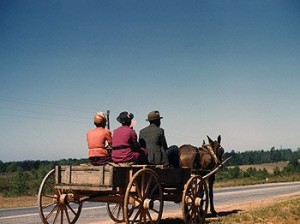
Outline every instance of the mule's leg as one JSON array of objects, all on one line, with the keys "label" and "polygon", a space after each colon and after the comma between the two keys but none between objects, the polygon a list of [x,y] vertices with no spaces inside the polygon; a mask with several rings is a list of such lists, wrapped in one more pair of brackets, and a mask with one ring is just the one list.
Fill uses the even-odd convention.
[{"label": "mule's leg", "polygon": [[213,188],[215,177],[213,174],[212,177],[211,175],[208,179],[209,191],[210,209],[211,213],[213,216],[217,216],[217,213],[214,208],[214,201],[213,196],[214,198],[213,193]]}]

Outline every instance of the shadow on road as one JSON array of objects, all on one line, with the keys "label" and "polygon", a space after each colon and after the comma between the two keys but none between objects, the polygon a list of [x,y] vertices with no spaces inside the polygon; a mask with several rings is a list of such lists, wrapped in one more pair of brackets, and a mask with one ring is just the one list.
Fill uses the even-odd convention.
[{"label": "shadow on road", "polygon": [[[212,216],[212,214],[207,214],[206,218],[205,223],[211,223],[211,221],[214,221],[222,217],[224,217],[230,215],[235,214],[241,211],[242,210],[233,210],[229,211],[219,212],[217,217]],[[182,219],[178,218],[165,218],[167,219],[163,219],[158,223],[163,224],[184,224],[184,221]]]},{"label": "shadow on road", "polygon": [[[232,210],[230,211],[218,212],[218,213],[217,217],[223,217],[230,215],[235,214],[243,210]],[[215,217],[210,213],[208,214],[207,214],[206,218],[216,218],[216,217]]]}]

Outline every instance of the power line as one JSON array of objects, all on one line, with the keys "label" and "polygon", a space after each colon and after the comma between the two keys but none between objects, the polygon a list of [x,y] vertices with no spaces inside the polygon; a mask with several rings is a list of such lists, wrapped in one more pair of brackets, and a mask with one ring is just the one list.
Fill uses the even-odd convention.
[{"label": "power line", "polygon": [[[0,110],[1,114],[7,116],[13,116],[17,115],[19,117],[33,119],[53,120],[66,121],[70,120],[70,119],[75,120],[76,118],[76,122],[80,121],[86,123],[90,119],[86,115],[92,112],[86,108],[68,105],[55,104],[51,103],[46,103],[41,101],[35,100],[31,100],[22,98],[6,97],[0,96],[0,101],[1,105]],[[66,118],[71,118],[67,120]]]},{"label": "power line", "polygon": [[36,105],[49,106],[54,107],[60,109],[74,109],[78,111],[87,112],[91,111],[90,110],[89,108],[79,107],[78,106],[66,105],[45,102],[45,101],[34,100],[22,98],[8,97],[6,97],[0,96],[0,101],[8,102],[11,103],[28,104]]}]

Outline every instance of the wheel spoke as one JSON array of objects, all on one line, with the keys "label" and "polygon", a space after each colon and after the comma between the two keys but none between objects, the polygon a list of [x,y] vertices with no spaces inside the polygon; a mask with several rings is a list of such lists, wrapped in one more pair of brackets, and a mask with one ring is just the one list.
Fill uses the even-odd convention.
[{"label": "wheel spoke", "polygon": [[150,176],[150,177],[145,188],[145,192],[147,196],[147,192],[148,193],[152,182],[153,176]]},{"label": "wheel spoke", "polygon": [[56,199],[57,199],[57,196],[55,195],[51,195],[43,194],[42,196],[47,198]]},{"label": "wheel spoke", "polygon": [[[75,216],[76,214],[76,213],[72,207],[71,208],[70,204],[66,204],[66,205]],[[66,210],[67,212],[67,209]]]},{"label": "wheel spoke", "polygon": [[48,182],[44,183],[51,189],[49,190],[53,190],[55,193],[56,190],[53,185],[53,183]]},{"label": "wheel spoke", "polygon": [[[71,223],[70,217],[69,216],[68,211],[66,207],[64,207],[64,211],[66,215],[67,221],[68,219],[68,223]],[[73,212],[73,209],[70,210]],[[70,209],[70,206],[69,207]],[[74,212],[74,214],[75,214],[75,213]]]},{"label": "wheel spoke", "polygon": [[63,222],[64,218],[63,220],[64,214],[64,207],[61,207],[61,224],[63,224]]},{"label": "wheel spoke", "polygon": [[121,208],[120,204],[116,204],[112,210],[112,212],[113,214],[117,212],[117,217],[119,217],[121,210],[122,212],[122,206]]},{"label": "wheel spoke", "polygon": [[43,205],[42,208],[45,209],[53,205],[55,205],[55,203],[50,203],[46,205]]},{"label": "wheel spoke", "polygon": [[118,208],[117,215],[115,216],[120,217],[120,213],[122,210],[122,209],[119,205]]},{"label": "wheel spoke", "polygon": [[158,214],[159,212],[159,210],[157,210],[153,208],[151,209],[150,210]]},{"label": "wheel spoke", "polygon": [[142,195],[140,187],[138,183],[137,184],[137,180],[135,180],[133,184],[134,185],[136,189],[136,193],[137,193],[139,198],[143,198]]},{"label": "wheel spoke", "polygon": [[53,223],[56,223],[57,217],[58,219],[59,214],[61,211],[60,206],[58,206],[57,212],[54,219]]},{"label": "wheel spoke", "polygon": [[53,213],[59,209],[59,207],[60,206],[56,205],[55,206],[49,213],[46,217],[47,220]]},{"label": "wheel spoke", "polygon": [[123,205],[122,203],[108,202],[107,203],[107,210],[108,214],[113,221],[117,223],[123,222],[124,220]]},{"label": "wheel spoke", "polygon": [[149,194],[149,196],[152,196],[158,187],[160,187],[160,184],[157,183],[153,188]]},{"label": "wheel spoke", "polygon": [[133,223],[134,222],[136,221],[138,217],[141,212],[141,207],[139,207],[138,210],[133,219]]},{"label": "wheel spoke", "polygon": [[[148,217],[150,222],[153,223],[153,221],[150,213],[149,212],[148,210],[146,213],[146,214]],[[146,221],[146,220],[145,219],[145,221]]]},{"label": "wheel spoke", "polygon": [[145,184],[146,186],[145,178],[145,174],[142,174],[141,177],[141,184],[140,182],[141,190],[141,194],[144,199],[145,197],[145,192],[146,194],[145,189]]}]

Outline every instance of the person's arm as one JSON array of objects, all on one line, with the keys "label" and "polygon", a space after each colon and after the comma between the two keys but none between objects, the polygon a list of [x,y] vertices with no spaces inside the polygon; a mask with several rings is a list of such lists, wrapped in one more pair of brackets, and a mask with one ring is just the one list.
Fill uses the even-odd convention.
[{"label": "person's arm", "polygon": [[161,138],[162,146],[166,151],[168,148],[167,141],[166,140],[164,131],[162,128]]},{"label": "person's arm", "polygon": [[131,143],[130,141],[131,145],[131,149],[134,151],[139,151],[140,149],[139,143],[137,141],[137,136],[136,132],[132,129],[131,132],[130,137],[131,135]]},{"label": "person's arm", "polygon": [[111,150],[112,146],[112,135],[110,131],[108,129],[106,133],[106,138],[105,138],[108,145],[108,149],[109,147]]}]

